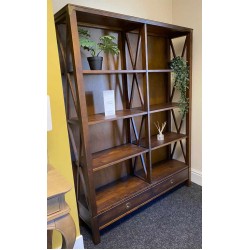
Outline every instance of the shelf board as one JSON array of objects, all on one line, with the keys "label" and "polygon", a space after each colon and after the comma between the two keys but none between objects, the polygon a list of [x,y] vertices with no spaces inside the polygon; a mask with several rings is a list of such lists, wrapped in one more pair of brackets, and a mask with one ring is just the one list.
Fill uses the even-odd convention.
[{"label": "shelf board", "polygon": [[104,113],[96,114],[88,116],[88,124],[91,125],[100,123],[105,122],[111,121],[128,118],[131,117],[139,116],[147,114],[147,112],[139,110],[126,109],[124,110],[120,110],[116,111],[116,115],[115,116],[111,116],[105,117],[105,115]]},{"label": "shelf board", "polygon": [[123,178],[118,181],[112,182],[112,183],[97,189],[96,191],[97,213],[99,214],[104,211],[109,209],[115,205],[119,204],[122,200],[135,196],[136,194],[149,187],[149,184],[138,178],[134,176],[128,176]]},{"label": "shelf board", "polygon": [[[88,125],[92,125],[100,123],[113,121],[137,116],[141,116],[147,114],[147,112],[145,111],[133,109],[127,109],[123,110],[117,110],[115,116],[109,116],[105,117],[105,113],[101,113],[88,116]],[[73,117],[69,119],[68,118],[68,122],[72,124],[78,124],[78,119],[77,117]]]},{"label": "shelf board", "polygon": [[[152,33],[156,35],[162,36],[173,37],[178,37],[186,35],[188,32],[192,31],[192,29],[175,25],[141,18],[120,14],[115,13],[103,10],[101,11],[97,9],[69,4],[68,6],[74,10],[76,10],[77,19],[78,23],[82,23],[87,25],[91,27],[100,27],[113,30],[125,30],[123,31],[134,30],[140,28],[143,24],[147,24],[147,29],[149,34]],[[68,7],[66,5],[62,10],[58,11],[55,15],[56,22],[63,20],[64,15],[61,15],[66,12]]]},{"label": "shelf board", "polygon": [[144,73],[147,71],[145,70],[83,70],[82,73],[86,75],[94,75],[111,74],[127,74],[140,73]]},{"label": "shelf board", "polygon": [[171,69],[152,69],[147,71],[150,73],[164,73],[173,72],[173,70]]},{"label": "shelf board", "polygon": [[126,160],[147,152],[148,152],[148,149],[143,148],[133,144],[126,144],[105,150],[92,154],[92,160],[93,170],[94,172],[107,167]]},{"label": "shelf board", "polygon": [[149,184],[138,178],[134,176],[127,176],[119,180],[99,188],[96,190],[97,212],[99,214],[110,209],[126,199],[132,198],[144,190],[148,189],[151,185],[155,185],[160,182],[185,169],[188,168],[185,163],[175,160],[169,160],[165,161],[162,161],[153,165],[152,172],[152,184]]},{"label": "shelf board", "polygon": [[152,105],[150,105],[150,113],[153,113],[160,112],[173,109],[178,108],[179,108],[179,104],[174,102],[172,103],[167,103]]},{"label": "shelf board", "polygon": [[[127,74],[142,73],[146,73],[147,71],[145,70],[84,70],[82,71],[83,75],[96,75],[113,74]],[[148,73],[166,73],[173,72],[173,70],[171,69],[150,69],[149,71],[148,69]],[[72,74],[74,72],[72,71],[68,72]]]},{"label": "shelf board", "polygon": [[167,160],[163,161],[153,164],[152,169],[152,184],[154,184],[162,181],[167,178],[171,177],[172,175],[177,173],[189,167],[183,162],[181,162],[173,159],[171,160]]},{"label": "shelf board", "polygon": [[[164,140],[161,141],[157,140],[157,135],[155,135],[151,136],[151,150],[154,150],[165,146],[177,141],[187,138],[187,136],[183,134],[172,132],[166,132],[168,133],[164,133]],[[142,140],[141,138],[141,142],[140,144],[142,147],[146,147],[146,141],[144,137]]]}]

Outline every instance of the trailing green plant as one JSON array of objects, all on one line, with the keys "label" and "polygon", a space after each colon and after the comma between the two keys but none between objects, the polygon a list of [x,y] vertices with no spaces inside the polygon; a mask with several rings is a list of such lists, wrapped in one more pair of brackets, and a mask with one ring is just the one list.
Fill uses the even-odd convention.
[{"label": "trailing green plant", "polygon": [[181,57],[179,56],[174,58],[173,58],[170,63],[170,68],[173,69],[174,73],[174,86],[180,93],[180,98],[179,102],[180,112],[182,116],[183,119],[188,111],[188,99],[186,96],[186,91],[189,87],[188,88],[189,82],[189,68],[186,61]]},{"label": "trailing green plant", "polygon": [[79,41],[82,48],[90,52],[91,56],[99,56],[99,55],[102,51],[105,53],[110,53],[114,55],[118,55],[120,51],[118,48],[117,44],[113,41],[116,39],[114,36],[110,35],[101,36],[99,39],[99,41],[101,42],[97,43],[91,39],[91,37],[88,31],[83,29],[78,28],[79,36]]}]

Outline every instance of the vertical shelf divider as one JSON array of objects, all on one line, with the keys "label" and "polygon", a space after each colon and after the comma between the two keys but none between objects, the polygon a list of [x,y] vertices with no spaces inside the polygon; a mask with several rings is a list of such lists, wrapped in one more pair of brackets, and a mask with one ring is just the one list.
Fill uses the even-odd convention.
[{"label": "vertical shelf divider", "polygon": [[[168,73],[166,77],[166,85],[167,91],[166,96],[167,94],[166,99],[167,103],[170,103],[171,101],[171,73]],[[170,62],[171,58],[170,54],[170,39],[166,39],[167,54],[166,55],[166,65],[167,67]],[[171,132],[171,127],[172,129],[171,122],[171,110],[167,110],[167,132]],[[171,157],[171,144],[166,147],[167,153],[167,157],[170,161]]]},{"label": "vertical shelf divider", "polygon": [[[126,109],[130,109],[129,104],[128,82],[128,78],[127,74],[122,74],[123,95],[123,107],[124,109],[124,104]],[[122,57],[121,63],[122,61],[122,70],[127,70],[127,65],[126,46],[126,32],[122,31],[120,34],[121,38],[122,47],[121,51]],[[132,143],[131,133],[130,128],[130,122],[131,118],[127,119],[125,119],[124,122],[126,130],[126,143]],[[130,171],[130,175],[131,174],[133,173],[132,166],[132,159],[129,159]]]},{"label": "vertical shelf divider", "polygon": [[149,86],[148,65],[148,55],[147,34],[147,24],[144,24],[142,28],[141,27],[141,32],[142,40],[141,38],[142,58],[142,65],[146,72],[143,78],[143,84],[144,104],[144,108],[147,112],[147,114],[145,120],[145,133],[146,145],[149,150],[149,151],[146,155],[147,178],[147,180],[150,184],[152,180],[152,174],[151,153],[151,142],[150,121],[150,109],[149,90]]}]

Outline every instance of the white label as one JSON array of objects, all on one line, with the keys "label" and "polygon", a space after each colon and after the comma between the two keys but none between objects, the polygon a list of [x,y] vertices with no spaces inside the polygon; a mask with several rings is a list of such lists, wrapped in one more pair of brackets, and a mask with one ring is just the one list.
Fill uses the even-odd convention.
[{"label": "white label", "polygon": [[103,90],[104,104],[105,116],[114,116],[115,114],[115,105],[114,90],[105,90],[104,92]]}]

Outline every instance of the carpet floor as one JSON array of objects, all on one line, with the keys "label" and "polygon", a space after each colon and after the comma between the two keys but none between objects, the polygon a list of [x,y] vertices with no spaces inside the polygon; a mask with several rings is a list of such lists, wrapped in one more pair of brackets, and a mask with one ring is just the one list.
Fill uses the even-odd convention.
[{"label": "carpet floor", "polygon": [[101,231],[101,243],[95,246],[92,241],[90,231],[85,227],[81,226],[80,228],[84,241],[84,248],[89,249],[202,249],[202,187],[193,183],[190,187],[183,185],[177,187],[173,190],[157,198],[146,205],[121,219]]}]

